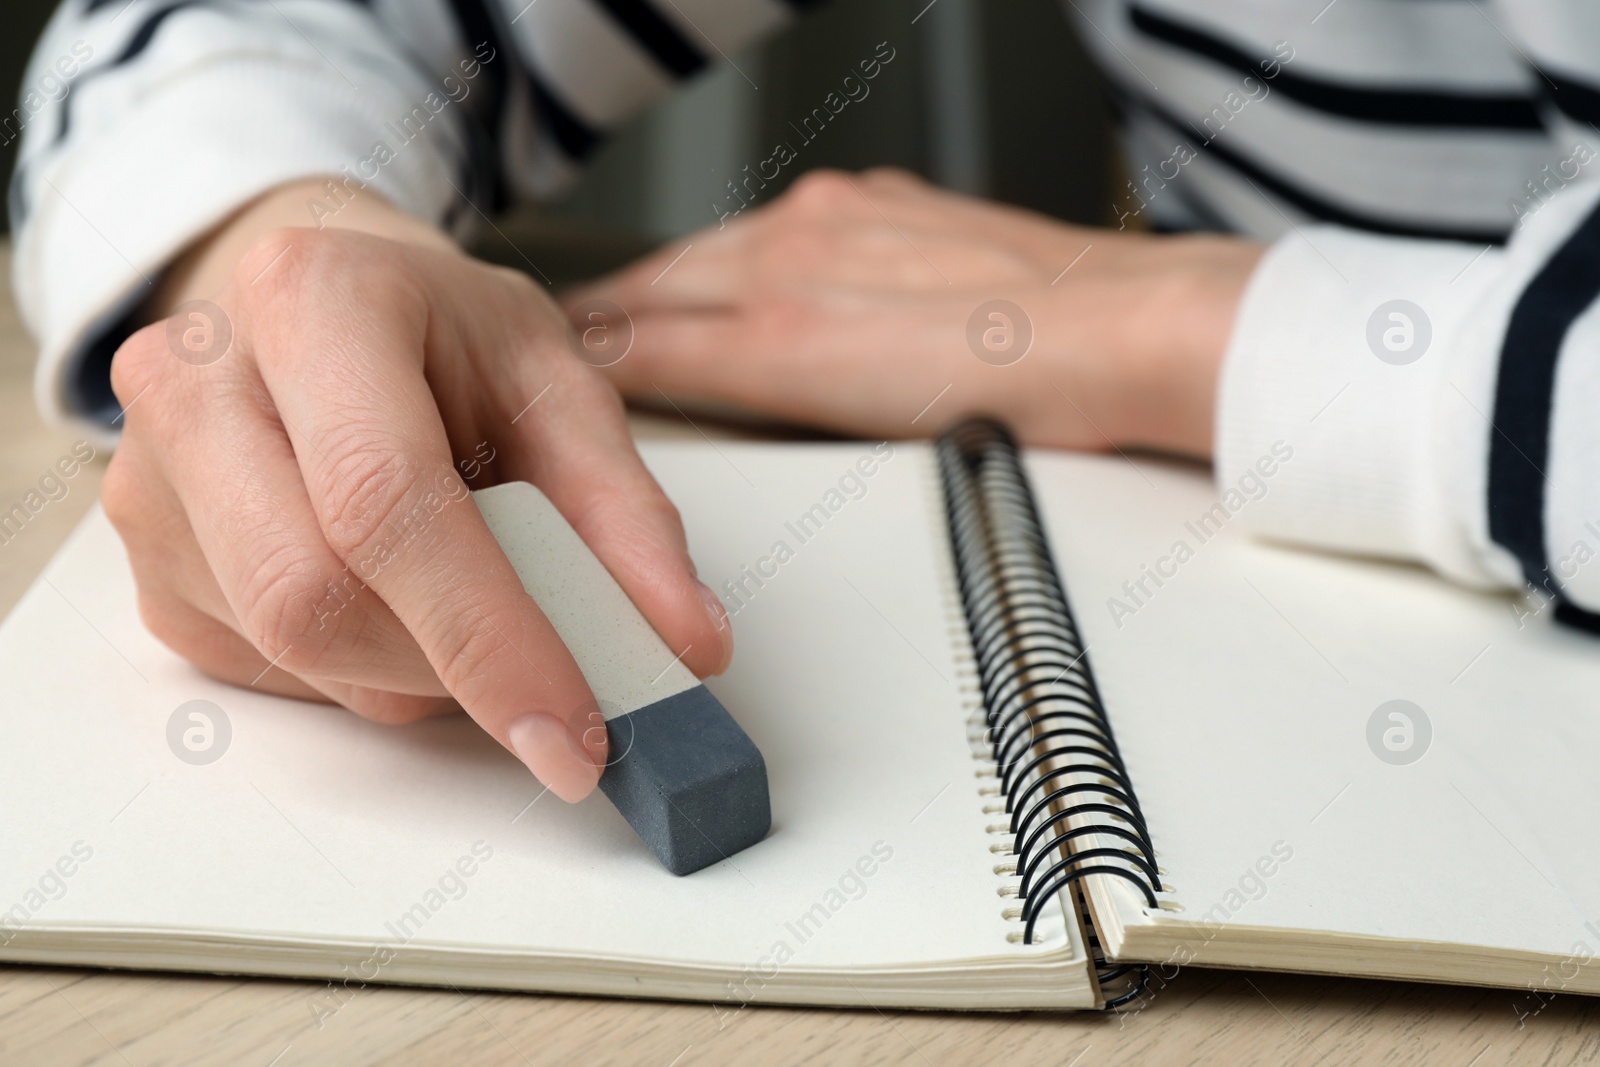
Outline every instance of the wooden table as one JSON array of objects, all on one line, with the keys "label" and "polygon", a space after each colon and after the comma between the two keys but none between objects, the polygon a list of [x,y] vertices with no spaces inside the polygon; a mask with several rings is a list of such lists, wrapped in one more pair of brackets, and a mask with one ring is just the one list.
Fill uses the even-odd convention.
[{"label": "wooden table", "polygon": [[[323,987],[313,982],[0,966],[0,1064],[100,1065],[233,1064],[285,1067],[301,1064],[638,1064],[662,1067],[732,1063],[791,1064],[1080,1064],[1432,1064],[1467,1065],[1583,1063],[1600,1057],[1600,1000],[1558,997],[1518,1027],[1518,1014],[1536,1003],[1515,992],[1283,975],[1186,970],[1128,1015],[1006,1015],[751,1008],[723,1018],[708,1005],[369,987],[320,1027],[311,1004]],[[75,440],[41,423],[30,396],[34,349],[15,314],[7,278],[0,304],[0,503],[18,500]],[[0,552],[0,613],[9,609],[93,502],[104,460],[74,479],[69,496],[47,508]],[[641,436],[693,433],[681,423],[640,415],[635,424]]]}]

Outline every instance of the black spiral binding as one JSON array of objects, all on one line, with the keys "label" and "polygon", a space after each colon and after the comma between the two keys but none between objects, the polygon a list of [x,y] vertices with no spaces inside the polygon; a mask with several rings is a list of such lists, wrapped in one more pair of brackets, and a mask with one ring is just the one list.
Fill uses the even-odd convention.
[{"label": "black spiral binding", "polygon": [[[1031,943],[1036,923],[1049,901],[1091,873],[1121,878],[1135,885],[1152,909],[1161,886],[1154,847],[1098,693],[1068,602],[1058,577],[1014,440],[1003,426],[987,419],[956,424],[939,439],[937,450],[960,589],[975,656],[991,742],[1015,855],[1024,943]],[[1146,966],[1108,963],[1085,910],[1089,941],[1106,1006],[1114,1009],[1141,996],[1149,979]],[[1084,839],[1098,839],[1102,844],[1088,848]]]}]

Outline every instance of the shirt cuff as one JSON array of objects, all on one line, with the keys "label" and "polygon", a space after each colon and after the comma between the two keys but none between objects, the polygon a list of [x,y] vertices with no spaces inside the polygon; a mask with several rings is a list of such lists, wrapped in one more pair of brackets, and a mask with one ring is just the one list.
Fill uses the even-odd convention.
[{"label": "shirt cuff", "polygon": [[[1479,246],[1385,238],[1321,225],[1297,231],[1274,244],[1258,266],[1243,297],[1219,384],[1215,455],[1218,484],[1225,493],[1247,477],[1248,489],[1264,483],[1257,499],[1245,493],[1237,517],[1244,527],[1269,537],[1326,549],[1428,562],[1456,579],[1479,585],[1499,582],[1450,521],[1438,451],[1438,409],[1458,331],[1497,274],[1502,251]],[[1275,468],[1273,477],[1248,479],[1247,471]]]}]

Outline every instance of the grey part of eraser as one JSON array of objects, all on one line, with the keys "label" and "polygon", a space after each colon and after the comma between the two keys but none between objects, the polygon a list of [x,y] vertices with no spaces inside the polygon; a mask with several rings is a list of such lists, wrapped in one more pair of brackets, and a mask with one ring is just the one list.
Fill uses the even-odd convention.
[{"label": "grey part of eraser", "polygon": [[723,860],[765,838],[772,824],[766,765],[756,745],[703,684],[606,721],[612,756],[598,784],[656,857],[673,874],[686,875]]}]

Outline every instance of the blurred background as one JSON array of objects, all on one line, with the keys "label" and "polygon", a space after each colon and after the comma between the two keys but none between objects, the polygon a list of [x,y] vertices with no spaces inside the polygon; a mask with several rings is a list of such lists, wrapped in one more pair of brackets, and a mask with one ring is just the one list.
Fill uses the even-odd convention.
[{"label": "blurred background", "polygon": [[[514,228],[541,245],[558,245],[558,274],[569,277],[605,268],[649,246],[716,222],[713,205],[728,196],[726,183],[745,167],[767,157],[778,140],[794,140],[788,124],[808,114],[882,40],[897,50],[860,104],[848,106],[761,195],[770,199],[804,170],[821,165],[857,169],[881,163],[905,167],[948,187],[1012,202],[1078,222],[1103,223],[1111,216],[1107,107],[1100,83],[1068,23],[1061,0],[935,0],[837,0],[804,17],[789,31],[714,66],[684,90],[638,117],[611,140],[568,196],[518,220]],[[55,4],[53,0],[5,0],[0,15],[0,81],[10,110],[31,48]],[[16,143],[0,148],[0,172],[10,176]],[[503,251],[486,239],[484,252],[497,260]]]}]

